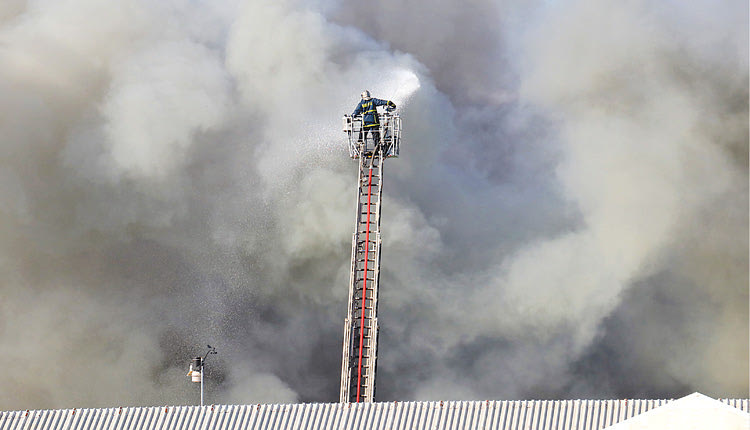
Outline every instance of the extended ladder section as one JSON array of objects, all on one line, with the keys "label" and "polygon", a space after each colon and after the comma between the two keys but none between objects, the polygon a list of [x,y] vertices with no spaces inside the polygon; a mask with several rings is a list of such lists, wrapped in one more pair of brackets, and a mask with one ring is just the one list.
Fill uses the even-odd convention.
[{"label": "extended ladder section", "polygon": [[361,123],[361,119],[346,117],[344,131],[348,132],[350,145],[350,155],[359,161],[356,222],[352,243],[351,266],[347,315],[344,334],[340,399],[341,403],[350,402],[374,402],[378,331],[377,313],[381,248],[380,227],[383,164],[384,158],[397,156],[400,139],[400,118],[396,115],[381,115],[380,142],[372,141],[368,136],[362,141],[362,136],[357,128],[357,121]]}]

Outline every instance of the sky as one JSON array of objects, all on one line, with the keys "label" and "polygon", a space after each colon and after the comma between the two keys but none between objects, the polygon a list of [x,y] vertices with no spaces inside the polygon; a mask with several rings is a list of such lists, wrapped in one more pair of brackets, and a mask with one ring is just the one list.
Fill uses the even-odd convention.
[{"label": "sky", "polygon": [[404,127],[400,158],[385,161],[376,400],[676,398],[697,391],[713,397],[748,397],[748,4],[742,1],[480,0],[465,1],[253,0],[5,0],[0,5],[0,329],[5,371],[0,390],[0,410],[197,404],[199,388],[185,376],[191,358],[215,346],[205,374],[207,403],[337,402],[356,197],[357,163],[349,158],[340,118],[353,111],[363,90],[398,104]]}]

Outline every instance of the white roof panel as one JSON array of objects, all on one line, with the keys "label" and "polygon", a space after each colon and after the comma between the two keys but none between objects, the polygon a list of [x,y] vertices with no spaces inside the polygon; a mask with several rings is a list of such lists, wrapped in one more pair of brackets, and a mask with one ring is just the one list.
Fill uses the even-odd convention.
[{"label": "white roof panel", "polygon": [[[98,409],[35,410],[0,412],[0,430],[212,430],[347,430],[352,429],[413,430],[417,429],[442,430],[480,429],[515,430],[600,430],[669,403],[670,400],[531,400],[525,401],[388,402],[351,404],[293,404],[135,407]],[[730,410],[748,412],[748,399],[728,399],[717,401]]]}]

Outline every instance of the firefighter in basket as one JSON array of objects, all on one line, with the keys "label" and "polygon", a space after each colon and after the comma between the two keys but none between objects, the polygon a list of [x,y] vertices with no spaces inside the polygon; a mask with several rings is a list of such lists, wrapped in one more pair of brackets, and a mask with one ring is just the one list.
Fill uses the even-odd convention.
[{"label": "firefighter in basket", "polygon": [[352,114],[352,118],[362,113],[363,117],[363,125],[359,135],[359,141],[364,142],[369,132],[377,146],[380,142],[380,123],[377,108],[379,106],[385,106],[389,112],[394,110],[396,106],[394,102],[371,97],[370,92],[366,90],[361,93],[361,100]]}]

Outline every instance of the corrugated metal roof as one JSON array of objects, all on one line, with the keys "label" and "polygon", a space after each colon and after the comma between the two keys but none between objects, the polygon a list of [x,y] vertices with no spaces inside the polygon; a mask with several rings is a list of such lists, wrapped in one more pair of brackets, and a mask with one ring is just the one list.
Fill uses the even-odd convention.
[{"label": "corrugated metal roof", "polygon": [[[295,429],[306,430],[381,429],[385,430],[414,429],[446,430],[453,429],[532,430],[599,430],[665,404],[671,400],[552,400],[548,401],[464,401],[442,402],[405,402],[342,404],[295,404],[145,407],[18,411],[0,412],[0,430],[198,430]],[[749,408],[748,399],[726,399],[720,401],[748,413]]]}]

